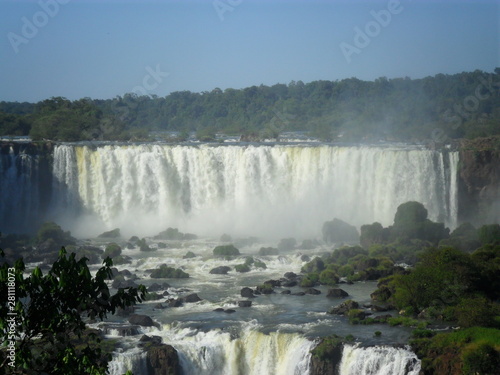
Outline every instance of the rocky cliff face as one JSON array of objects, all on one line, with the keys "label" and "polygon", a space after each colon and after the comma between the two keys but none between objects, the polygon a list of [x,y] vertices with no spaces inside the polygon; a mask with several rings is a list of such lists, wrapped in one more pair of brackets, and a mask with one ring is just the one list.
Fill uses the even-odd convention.
[{"label": "rocky cliff face", "polygon": [[176,349],[169,345],[162,344],[150,347],[147,351],[147,357],[148,375],[181,375],[181,370],[178,355]]},{"label": "rocky cliff face", "polygon": [[463,140],[460,147],[459,184],[459,221],[468,221],[476,225],[498,222],[500,221],[500,136],[470,140]]},{"label": "rocky cliff face", "polygon": [[341,342],[333,343],[327,341],[329,340],[322,340],[313,352],[313,354],[311,357],[311,366],[310,375],[340,375],[339,369],[342,357],[343,345]]}]

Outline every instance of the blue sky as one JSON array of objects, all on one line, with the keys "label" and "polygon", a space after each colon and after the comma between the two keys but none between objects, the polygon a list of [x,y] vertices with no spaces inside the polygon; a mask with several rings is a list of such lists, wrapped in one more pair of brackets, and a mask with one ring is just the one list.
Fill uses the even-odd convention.
[{"label": "blue sky", "polygon": [[316,80],[339,80],[351,77],[372,80],[382,76],[419,78],[440,73],[450,74],[478,69],[491,71],[500,65],[500,1],[419,1],[415,0],[355,1],[275,0],[119,1],[51,0],[30,1],[16,0],[0,0],[0,100],[33,102],[54,96],[63,96],[73,100],[85,97],[106,99],[132,92],[163,96],[175,91],[188,90],[198,92],[221,88],[241,88],[259,84],[269,85],[301,80],[306,83]]}]

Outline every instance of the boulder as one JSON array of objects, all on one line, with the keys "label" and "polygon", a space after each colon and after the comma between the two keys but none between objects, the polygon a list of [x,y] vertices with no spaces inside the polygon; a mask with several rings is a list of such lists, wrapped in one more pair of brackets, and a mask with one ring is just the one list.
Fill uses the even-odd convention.
[{"label": "boulder", "polygon": [[198,302],[202,300],[196,293],[192,293],[194,294],[191,294],[182,298],[182,301],[185,303],[193,303]]},{"label": "boulder", "polygon": [[285,278],[289,280],[294,280],[299,276],[293,272],[286,272],[284,275]]},{"label": "boulder", "polygon": [[160,344],[162,345],[153,345],[147,349],[146,361],[147,367],[147,374],[152,375],[179,375],[182,373],[178,354],[176,349],[170,345]]},{"label": "boulder", "polygon": [[343,289],[337,288],[331,288],[333,289],[329,289],[327,293],[327,297],[338,298],[343,298],[349,296],[349,294],[345,291]]},{"label": "boulder", "polygon": [[134,325],[138,325],[148,327],[155,326],[159,326],[159,324],[154,322],[152,318],[146,315],[138,314],[132,314],[129,318],[129,323],[133,324]]},{"label": "boulder", "polygon": [[228,309],[224,310],[224,312],[229,314],[232,313],[236,312],[236,310],[232,309]]},{"label": "boulder", "polygon": [[355,301],[351,300],[348,300],[333,308],[328,312],[329,314],[342,315],[347,315],[347,314],[350,310],[359,308],[359,304]]},{"label": "boulder", "polygon": [[252,301],[238,301],[238,306],[241,307],[251,307],[252,303]]},{"label": "boulder", "polygon": [[226,275],[230,270],[231,272],[231,268],[227,266],[221,266],[214,268],[208,273],[213,274],[219,274]]},{"label": "boulder", "polygon": [[323,240],[328,243],[341,243],[341,242],[357,244],[359,241],[359,234],[357,228],[339,219],[335,218],[331,221],[328,221],[323,224],[322,232],[323,236]]},{"label": "boulder", "polygon": [[288,295],[286,294],[291,294],[291,291],[287,289],[282,291],[281,290],[281,294],[283,294]]},{"label": "boulder", "polygon": [[[140,338],[139,342],[143,344],[146,343],[151,343],[155,345],[158,345],[162,343],[162,338],[158,336],[152,336],[144,335]],[[140,346],[142,345],[140,344],[139,344]]]},{"label": "boulder", "polygon": [[308,288],[305,292],[305,294],[317,295],[321,294],[321,291],[317,289],[313,288]]},{"label": "boulder", "polygon": [[170,299],[165,301],[168,307],[174,308],[177,307],[181,307],[183,305],[183,301],[180,299]]},{"label": "boulder", "polygon": [[247,298],[255,298],[254,292],[251,288],[245,287],[241,289],[240,293],[242,297]]},{"label": "boulder", "polygon": [[108,231],[101,233],[103,234],[98,235],[98,238],[118,238],[121,236],[119,227],[114,229],[109,231]]},{"label": "boulder", "polygon": [[291,293],[291,295],[298,296],[304,296],[305,294],[305,292],[294,292],[296,293]]}]

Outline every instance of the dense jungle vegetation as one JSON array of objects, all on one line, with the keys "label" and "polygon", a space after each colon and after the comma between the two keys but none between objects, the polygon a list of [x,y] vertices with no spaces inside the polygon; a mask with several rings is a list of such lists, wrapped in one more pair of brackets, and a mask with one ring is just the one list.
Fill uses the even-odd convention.
[{"label": "dense jungle vegetation", "polygon": [[241,89],[219,89],[198,93],[187,91],[173,92],[165,97],[128,94],[105,100],[86,98],[73,101],[60,97],[55,97],[35,103],[0,102],[0,135],[29,135],[34,140],[48,139],[59,141],[98,140],[148,140],[151,132],[177,132],[169,139],[165,134],[162,139],[174,141],[186,140],[193,131],[200,140],[213,140],[216,133],[243,135],[245,140],[259,140],[265,138],[278,138],[281,133],[288,131],[303,131],[324,141],[356,142],[361,141],[422,141],[447,142],[451,139],[483,137],[500,133],[500,67],[492,73],[477,71],[450,75],[441,74],[420,79],[400,78],[389,79],[382,77],[372,81],[364,81],[354,78],[337,81],[292,82],[270,86],[254,86]]}]

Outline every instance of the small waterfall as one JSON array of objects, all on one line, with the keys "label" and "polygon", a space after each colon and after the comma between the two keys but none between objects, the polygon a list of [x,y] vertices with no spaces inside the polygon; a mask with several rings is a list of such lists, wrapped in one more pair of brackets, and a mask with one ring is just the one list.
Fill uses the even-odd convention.
[{"label": "small waterfall", "polygon": [[297,236],[317,235],[323,222],[336,217],[358,226],[376,221],[386,226],[391,224],[398,205],[410,200],[422,202],[428,210],[430,219],[444,222],[447,226],[456,227],[457,205],[457,175],[458,153],[410,148],[313,146],[191,146],[142,144],[130,146],[111,145],[95,147],[67,145],[58,145],[54,151],[54,200],[60,212],[73,213],[73,220],[85,212],[92,216],[92,224],[99,229],[117,227],[146,235],[154,234],[170,226],[201,234],[208,234],[228,232],[239,235],[253,234],[278,238],[293,233]]},{"label": "small waterfall", "polygon": [[244,323],[242,328],[236,332],[232,332],[221,330],[200,331],[189,328],[167,327],[160,332],[164,335],[163,342],[168,343],[175,347],[178,352],[183,373],[187,375],[302,375],[308,375],[310,370],[310,351],[315,343],[298,333],[290,333],[272,332],[268,334],[260,332],[255,324]]},{"label": "small waterfall", "polygon": [[418,375],[421,367],[421,363],[414,352],[407,349],[387,346],[361,347],[354,345],[345,345],[343,350],[342,359],[340,366],[340,375]]},{"label": "small waterfall", "polygon": [[140,375],[144,375],[148,374],[146,359],[146,352],[139,348],[134,349],[130,350],[113,354],[113,358],[108,364],[108,371],[109,375],[121,375],[125,374],[129,369],[133,374]]}]

